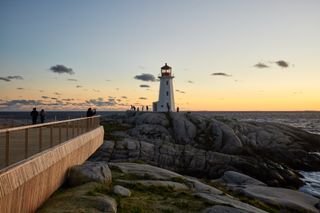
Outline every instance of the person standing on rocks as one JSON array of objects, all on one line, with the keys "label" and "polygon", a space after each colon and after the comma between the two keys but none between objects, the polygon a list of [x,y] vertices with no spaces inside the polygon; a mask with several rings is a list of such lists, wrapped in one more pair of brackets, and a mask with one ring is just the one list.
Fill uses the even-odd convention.
[{"label": "person standing on rocks", "polygon": [[32,123],[35,124],[37,123],[38,112],[35,107],[34,109],[33,107],[33,109],[30,114],[32,118]]},{"label": "person standing on rocks", "polygon": [[146,107],[146,111],[150,110],[149,109],[147,104]]}]

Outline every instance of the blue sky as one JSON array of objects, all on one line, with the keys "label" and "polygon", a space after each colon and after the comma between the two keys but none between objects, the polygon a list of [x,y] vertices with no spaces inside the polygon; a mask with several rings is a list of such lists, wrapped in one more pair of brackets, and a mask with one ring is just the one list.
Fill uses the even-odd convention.
[{"label": "blue sky", "polygon": [[[99,106],[108,109],[123,109],[132,103],[149,105],[158,97],[158,82],[139,82],[133,77],[146,72],[157,76],[160,68],[165,62],[172,66],[175,74],[175,88],[186,92],[176,94],[176,100],[181,109],[193,110],[289,110],[320,109],[320,102],[318,94],[320,90],[319,58],[320,54],[320,1],[314,0],[301,1],[295,0],[267,1],[258,0],[196,1],[80,1],[71,0],[65,1],[0,1],[0,77],[4,77],[17,75],[22,76],[24,80],[0,81],[2,110],[27,108],[32,106],[6,105],[10,100],[37,100],[42,103],[42,96],[54,96],[54,93],[60,93],[58,99],[75,99],[71,106],[61,100],[55,107],[70,109],[81,106],[81,103],[92,104],[88,100],[102,98],[107,104]],[[49,68],[61,63],[74,71],[74,75],[52,73]],[[121,105],[107,103],[110,98],[119,99],[123,96],[129,97]],[[286,68],[278,66],[273,62],[283,60],[290,65]],[[261,70],[253,65],[263,63],[269,67]],[[227,73],[230,77],[210,75],[217,72]],[[147,90],[138,86],[146,83],[151,87]],[[77,82],[68,81],[69,78],[77,79]],[[77,84],[83,87],[76,88]]]}]

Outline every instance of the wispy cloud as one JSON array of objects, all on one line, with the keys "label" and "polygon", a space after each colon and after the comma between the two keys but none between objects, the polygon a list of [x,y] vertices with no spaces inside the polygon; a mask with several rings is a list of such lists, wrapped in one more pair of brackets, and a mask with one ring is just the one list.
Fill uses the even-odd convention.
[{"label": "wispy cloud", "polygon": [[264,63],[258,62],[260,63],[255,64],[254,67],[261,69],[265,68],[269,68],[269,66]]},{"label": "wispy cloud", "polygon": [[227,77],[231,77],[232,75],[222,72],[218,72],[210,74],[213,76],[220,76]]},{"label": "wispy cloud", "polygon": [[193,84],[194,82],[195,81],[188,80],[187,83]]},{"label": "wispy cloud", "polygon": [[283,60],[279,60],[279,61],[274,62],[279,66],[283,68],[285,68],[289,67],[289,63]]},{"label": "wispy cloud", "polygon": [[47,96],[41,96],[41,98],[45,99],[49,99],[49,97]]},{"label": "wispy cloud", "polygon": [[107,101],[106,102],[103,98],[99,97],[101,98],[87,100],[86,103],[101,107],[102,106],[113,106],[117,105],[116,101],[114,99],[110,99]]},{"label": "wispy cloud", "polygon": [[55,73],[62,74],[64,73],[72,75],[73,73],[74,75],[74,70],[73,72],[72,68],[69,68],[64,65],[58,65],[60,64],[53,66],[51,66],[49,70]]},{"label": "wispy cloud", "polygon": [[84,87],[80,85],[76,85],[76,88],[81,88]]},{"label": "wispy cloud", "polygon": [[137,75],[133,78],[135,79],[145,81],[149,81],[153,82],[157,80],[156,79],[154,75],[150,74],[142,73],[144,74],[138,75]]},{"label": "wispy cloud", "polygon": [[149,88],[151,86],[143,84],[139,86],[142,88]]},{"label": "wispy cloud", "polygon": [[127,99],[127,96],[121,96],[122,99]]},{"label": "wispy cloud", "polygon": [[176,92],[184,94],[187,92],[180,90],[176,89]]},{"label": "wispy cloud", "polygon": [[24,90],[24,88],[20,87],[15,89],[19,90]]},{"label": "wispy cloud", "polygon": [[147,98],[145,97],[139,97],[139,99],[143,100],[147,100]]},{"label": "wispy cloud", "polygon": [[58,92],[57,92],[52,93],[59,96],[62,95],[62,94]]},{"label": "wispy cloud", "polygon": [[66,80],[76,82],[79,81],[77,79],[70,78]]},{"label": "wispy cloud", "polygon": [[5,106],[11,107],[21,105],[31,105],[36,106],[34,105],[39,105],[44,104],[41,101],[37,100],[30,100],[22,99],[18,99],[16,100],[12,100],[1,103],[0,104],[0,105]]},{"label": "wispy cloud", "polygon": [[93,89],[92,88],[93,91],[99,93],[100,91],[101,90]]},{"label": "wispy cloud", "polygon": [[18,76],[12,76],[0,77],[0,80],[4,81],[9,82],[12,80],[23,80],[23,77],[21,76],[16,75]]}]

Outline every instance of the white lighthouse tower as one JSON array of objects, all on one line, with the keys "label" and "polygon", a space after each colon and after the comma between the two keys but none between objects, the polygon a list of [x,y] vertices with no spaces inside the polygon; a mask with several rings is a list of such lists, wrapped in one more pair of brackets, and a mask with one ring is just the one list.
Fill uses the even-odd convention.
[{"label": "white lighthouse tower", "polygon": [[162,112],[175,111],[174,91],[173,86],[173,80],[174,76],[172,74],[172,69],[166,62],[165,66],[161,67],[161,73],[159,77],[160,81],[159,97],[158,102],[154,102],[154,111]]}]

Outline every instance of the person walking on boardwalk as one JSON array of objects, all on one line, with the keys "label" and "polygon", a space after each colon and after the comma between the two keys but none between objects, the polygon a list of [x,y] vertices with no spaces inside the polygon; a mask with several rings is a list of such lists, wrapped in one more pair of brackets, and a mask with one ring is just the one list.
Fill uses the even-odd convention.
[{"label": "person walking on boardwalk", "polygon": [[44,123],[45,119],[45,112],[43,108],[40,112],[40,119],[41,123]]},{"label": "person walking on boardwalk", "polygon": [[33,109],[30,114],[32,118],[32,123],[35,124],[37,123],[38,112],[35,107],[34,109],[33,107]]}]

